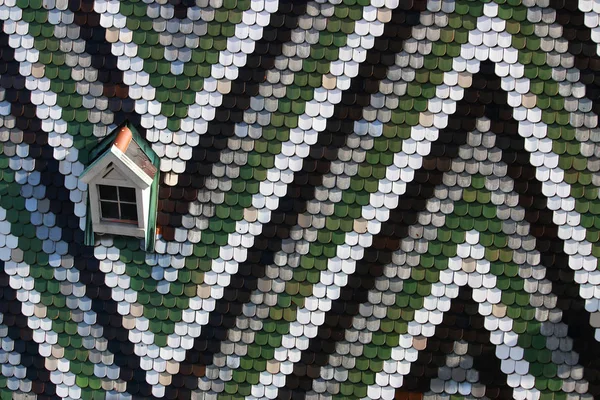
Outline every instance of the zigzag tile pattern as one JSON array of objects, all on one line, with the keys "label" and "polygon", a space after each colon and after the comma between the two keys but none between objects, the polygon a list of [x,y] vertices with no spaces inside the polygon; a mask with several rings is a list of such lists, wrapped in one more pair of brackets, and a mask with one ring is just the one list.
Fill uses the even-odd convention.
[{"label": "zigzag tile pattern", "polygon": [[[0,399],[172,399],[241,400],[444,399],[586,400],[600,397],[600,129],[600,1],[590,0],[2,0],[0,8]],[[161,159],[158,222],[160,231],[154,252],[145,252],[138,238],[98,235],[94,246],[83,245],[87,187],[79,178],[96,143],[125,119],[136,125]]]}]

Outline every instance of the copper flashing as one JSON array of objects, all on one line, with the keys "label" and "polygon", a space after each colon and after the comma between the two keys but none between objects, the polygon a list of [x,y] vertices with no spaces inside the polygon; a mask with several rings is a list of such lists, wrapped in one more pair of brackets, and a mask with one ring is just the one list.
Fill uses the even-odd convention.
[{"label": "copper flashing", "polygon": [[117,135],[113,144],[116,147],[124,153],[126,152],[132,140],[132,132],[125,124],[120,130]]}]

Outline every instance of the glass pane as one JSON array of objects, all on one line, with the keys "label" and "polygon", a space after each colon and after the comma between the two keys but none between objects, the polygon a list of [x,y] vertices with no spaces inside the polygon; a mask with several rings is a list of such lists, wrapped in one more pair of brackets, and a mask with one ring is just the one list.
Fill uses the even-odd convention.
[{"label": "glass pane", "polygon": [[117,188],[112,186],[100,185],[98,185],[99,189],[99,195],[101,200],[117,200]]},{"label": "glass pane", "polygon": [[123,220],[136,221],[138,220],[137,215],[137,208],[135,204],[131,204],[121,203],[121,217]]},{"label": "glass pane", "polygon": [[118,203],[113,202],[101,201],[101,208],[102,218],[109,219],[120,219],[119,214]]},{"label": "glass pane", "polygon": [[130,202],[135,203],[136,201],[135,193],[135,189],[133,188],[123,187],[119,187],[119,195],[120,201]]}]

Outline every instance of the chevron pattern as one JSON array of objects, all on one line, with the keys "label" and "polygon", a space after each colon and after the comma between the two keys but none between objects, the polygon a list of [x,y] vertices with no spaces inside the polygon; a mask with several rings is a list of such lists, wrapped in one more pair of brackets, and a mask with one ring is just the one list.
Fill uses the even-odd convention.
[{"label": "chevron pattern", "polygon": [[[600,0],[0,0],[0,399],[387,400],[505,399],[526,400],[600,399],[600,123]],[[154,252],[146,252],[136,238],[98,234],[95,246],[84,246],[87,186],[79,180],[93,147],[125,119],[136,125],[162,160],[158,220],[160,231]]]}]

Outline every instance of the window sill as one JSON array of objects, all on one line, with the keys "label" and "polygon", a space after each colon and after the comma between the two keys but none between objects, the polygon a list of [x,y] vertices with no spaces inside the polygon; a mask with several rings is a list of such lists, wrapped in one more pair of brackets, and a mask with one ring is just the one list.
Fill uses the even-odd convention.
[{"label": "window sill", "polygon": [[123,223],[99,222],[93,224],[93,232],[100,234],[107,234],[122,235],[133,236],[141,238],[145,238],[145,229],[139,227],[134,225]]}]

